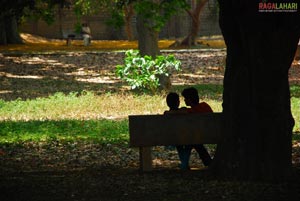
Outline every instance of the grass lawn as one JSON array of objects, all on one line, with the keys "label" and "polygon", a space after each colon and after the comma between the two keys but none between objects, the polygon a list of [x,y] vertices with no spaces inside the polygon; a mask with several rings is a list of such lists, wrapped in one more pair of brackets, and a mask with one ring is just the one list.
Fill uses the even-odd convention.
[{"label": "grass lawn", "polygon": [[[142,94],[138,95],[130,92],[123,94],[116,93],[112,94],[96,95],[91,92],[85,92],[82,94],[72,93],[68,95],[62,93],[58,93],[49,97],[30,100],[0,101],[0,117],[1,121],[0,126],[0,143],[14,142],[31,140],[40,141],[51,140],[56,139],[73,141],[77,139],[83,139],[96,141],[104,143],[119,142],[128,142],[128,123],[127,116],[131,114],[162,114],[167,108],[165,101],[165,94]],[[216,112],[222,112],[221,103],[222,86],[209,84],[207,85],[195,85],[205,98],[204,101],[208,102]],[[300,98],[297,94],[299,94],[300,86],[292,86],[292,109],[296,122],[300,122],[300,114],[299,110]],[[294,131],[299,133],[299,124],[296,123]],[[182,87],[177,87],[179,93]]]},{"label": "grass lawn", "polygon": [[[110,93],[102,95],[96,95],[91,92],[85,92],[82,94],[73,93],[66,95],[59,93],[49,97],[30,100],[0,101],[1,136],[0,142],[11,142],[31,140],[38,140],[57,139],[68,140],[85,139],[99,141],[104,143],[113,142],[128,141],[128,123],[127,116],[131,114],[162,114],[167,108],[165,101],[165,93],[153,95],[154,94],[135,94],[128,91],[126,94]],[[205,93],[206,101],[210,104],[215,111],[221,111],[221,95],[222,87],[218,85],[198,85],[197,88]],[[178,87],[179,93],[182,87]]]},{"label": "grass lawn", "polygon": [[[132,92],[127,89],[123,90],[120,84],[116,85],[113,91],[106,88],[101,89],[102,84],[92,85],[98,91],[103,91],[100,94],[90,89],[84,89],[85,85],[74,91],[78,86],[73,84],[73,80],[64,80],[65,76],[59,77],[55,79],[51,78],[58,76],[50,71],[42,71],[52,79],[44,83],[46,91],[38,85],[34,85],[40,81],[38,79],[27,82],[23,79],[14,79],[10,84],[15,87],[14,91],[18,92],[21,91],[35,98],[7,100],[0,99],[0,125],[1,129],[0,134],[0,142],[12,142],[28,140],[44,140],[56,138],[66,140],[86,139],[100,141],[104,143],[112,141],[118,141],[128,142],[127,116],[131,114],[162,114],[167,108],[165,101],[166,92],[154,94],[140,93]],[[137,49],[137,41],[93,41],[91,46],[87,47],[83,46],[81,41],[73,41],[73,46],[66,46],[65,41],[57,40],[51,40],[26,34],[22,34],[23,39],[26,41],[24,45],[18,45],[0,46],[0,52],[28,52],[79,51],[101,51],[127,49]],[[202,100],[208,102],[216,112],[222,111],[222,85],[213,83],[203,84],[197,84],[196,82],[191,84],[197,87],[201,95]],[[291,85],[292,103],[292,109],[296,122],[300,122],[300,113],[298,108],[300,100],[300,89],[299,85]],[[199,40],[203,47],[224,48],[224,43],[221,39],[213,40],[203,38]],[[162,40],[158,43],[161,49],[167,49],[175,41],[171,40]],[[114,69],[109,69],[100,73],[111,78],[114,76]],[[29,65],[24,63],[25,67],[19,66],[9,73],[22,74],[22,69]],[[186,85],[179,84],[174,86],[172,90],[180,93]],[[61,91],[48,95],[50,87],[61,90]],[[294,129],[295,133],[300,131],[299,124],[297,123]],[[5,86],[8,79],[4,78],[2,82]],[[208,61],[207,68],[214,68]],[[33,69],[44,67],[31,65]],[[216,72],[210,71],[205,75],[209,75]],[[69,92],[63,91],[67,88],[70,88]],[[199,77],[203,74],[201,69]],[[64,69],[62,73],[67,73]],[[40,90],[38,93],[36,89]]]},{"label": "grass lawn", "polygon": [[[85,85],[80,85],[72,80],[66,78],[67,71],[62,68],[59,75],[53,74],[53,68],[46,71],[38,68],[43,68],[49,64],[46,63],[39,66],[34,63],[39,59],[30,61],[28,58],[23,64],[15,67],[10,66],[5,73],[18,75],[18,77],[4,78],[1,83],[9,83],[12,89],[11,91],[20,92],[19,97],[15,94],[8,94],[8,97],[15,97],[10,100],[4,99],[0,99],[0,118],[1,122],[0,141],[2,143],[33,140],[35,141],[53,139],[70,140],[83,139],[87,140],[100,141],[104,143],[111,142],[120,142],[127,143],[128,139],[128,127],[127,116],[131,114],[162,114],[167,108],[165,101],[166,92],[156,94],[138,93],[129,91],[128,88],[123,89],[119,84],[114,84],[114,89],[102,88],[102,84],[94,84],[87,88]],[[63,40],[52,40],[28,34],[21,34],[26,44],[20,45],[16,45],[0,46],[0,52],[8,54],[11,53],[41,53],[62,52],[63,54],[67,52],[77,52],[111,51],[137,48],[137,41],[92,41],[92,45],[87,47],[83,46],[82,41],[73,41],[71,46],[67,46]],[[196,85],[202,92],[205,101],[209,102],[215,111],[221,111],[221,102],[222,86],[215,84]],[[214,40],[201,38],[199,40],[201,47],[224,48],[224,41],[220,39]],[[158,46],[162,49],[168,49],[175,40],[160,40]],[[114,79],[114,69],[105,69],[101,75]],[[47,74],[44,79],[25,79],[36,74]],[[172,89],[179,93],[186,86],[182,85],[177,85]],[[2,93],[6,93],[11,90],[2,89]],[[20,60],[16,61],[14,56],[14,62],[23,62]],[[28,66],[28,61],[33,64]],[[88,68],[85,72],[91,71]]]}]

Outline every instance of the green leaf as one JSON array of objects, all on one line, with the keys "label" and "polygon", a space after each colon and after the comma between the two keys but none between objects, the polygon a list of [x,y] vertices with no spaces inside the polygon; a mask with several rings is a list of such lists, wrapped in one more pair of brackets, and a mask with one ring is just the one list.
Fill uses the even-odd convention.
[{"label": "green leaf", "polygon": [[160,55],[154,59],[148,55],[143,56],[145,57],[140,56],[138,50],[129,50],[125,52],[125,54],[124,65],[116,65],[116,72],[117,76],[127,82],[131,87],[133,89],[149,90],[154,91],[158,89],[159,85],[159,76],[162,75],[169,76],[173,70],[179,71],[181,68],[181,62],[175,59],[173,55],[164,56]]}]

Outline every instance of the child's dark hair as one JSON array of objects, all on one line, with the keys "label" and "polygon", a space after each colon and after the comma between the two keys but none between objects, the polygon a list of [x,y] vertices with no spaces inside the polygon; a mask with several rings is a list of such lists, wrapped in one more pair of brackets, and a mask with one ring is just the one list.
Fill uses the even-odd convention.
[{"label": "child's dark hair", "polygon": [[197,89],[193,87],[188,87],[190,88],[186,88],[181,92],[183,93],[181,93],[183,97],[190,100],[194,103],[196,104],[199,103],[199,97]]},{"label": "child's dark hair", "polygon": [[179,96],[178,94],[174,92],[171,92],[167,95],[166,100],[167,104],[170,109],[173,110],[177,110],[179,106]]}]

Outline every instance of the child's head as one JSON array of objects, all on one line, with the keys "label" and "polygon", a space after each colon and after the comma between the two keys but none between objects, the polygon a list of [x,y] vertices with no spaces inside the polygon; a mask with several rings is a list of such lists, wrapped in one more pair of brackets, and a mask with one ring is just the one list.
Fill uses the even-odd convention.
[{"label": "child's head", "polygon": [[171,92],[167,95],[166,100],[167,104],[171,111],[172,110],[177,110],[179,106],[180,103],[179,96],[178,94],[174,92]]},{"label": "child's head", "polygon": [[196,104],[200,103],[199,102],[199,97],[197,89],[193,87],[188,87],[190,88],[185,88],[182,92],[182,96],[184,97],[186,105],[190,106]]}]

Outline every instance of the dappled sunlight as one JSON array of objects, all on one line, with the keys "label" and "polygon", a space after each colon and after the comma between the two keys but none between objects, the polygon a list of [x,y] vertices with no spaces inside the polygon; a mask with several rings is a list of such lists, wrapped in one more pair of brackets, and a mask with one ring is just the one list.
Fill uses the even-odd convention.
[{"label": "dappled sunlight", "polygon": [[13,91],[5,90],[0,90],[0,94],[9,94],[13,93]]},{"label": "dappled sunlight", "polygon": [[3,64],[0,68],[1,91],[11,91],[14,93],[1,93],[0,98],[7,100],[13,100],[19,98],[25,99],[48,96],[57,92],[64,92],[69,93],[75,91],[79,92],[85,90],[97,91],[116,90],[116,88],[120,88],[120,80],[116,78],[114,71],[116,65],[121,63],[123,59],[123,53],[108,53],[101,52],[103,53],[83,53],[39,54],[35,54],[33,57],[32,54],[10,55],[0,55],[0,63]]},{"label": "dappled sunlight", "polygon": [[[63,92],[67,94],[74,91],[79,92],[83,90],[93,91],[97,93],[104,93],[108,91],[118,92],[127,91],[131,88],[115,76],[115,66],[124,62],[124,52],[67,52],[69,53],[37,54],[5,54],[0,55],[0,79],[1,83],[0,92],[0,98],[5,100],[24,99],[33,99],[39,97],[46,97],[57,92]],[[201,84],[209,83],[222,85],[224,76],[226,51],[224,49],[214,50],[206,49],[208,50],[181,50],[177,52],[174,50],[162,51],[162,54],[172,54],[182,62],[182,72],[173,72],[171,79],[173,86],[179,86]],[[297,84],[300,80],[300,66],[295,63],[290,70],[290,83]]]},{"label": "dappled sunlight", "polygon": [[43,79],[43,76],[39,76],[29,75],[15,75],[8,73],[6,73],[5,76],[9,78],[14,78],[29,79]]},{"label": "dappled sunlight", "polygon": [[112,80],[111,77],[98,77],[94,78],[86,78],[88,79],[80,78],[75,79],[78,81],[92,83],[97,83],[108,84],[112,84],[120,82],[120,80]]},{"label": "dappled sunlight", "polygon": [[34,57],[20,58],[19,60],[17,59],[11,58],[13,57],[7,57],[13,59],[15,63],[19,63],[32,64],[41,64],[45,62],[52,63],[57,62],[53,60],[46,60],[39,57],[33,56]]},{"label": "dappled sunlight", "polygon": [[202,50],[191,52],[186,51],[181,54],[178,54],[177,58],[182,61],[182,71],[173,75],[172,76],[172,83],[175,85],[189,85],[197,83],[207,83],[222,84],[223,82],[225,66],[225,52],[224,48],[219,50]]},{"label": "dappled sunlight", "polygon": [[223,75],[209,74],[211,75],[203,74],[190,74],[184,73],[186,74],[179,74],[175,76],[173,76],[172,81],[173,84],[176,85],[191,85],[195,83],[207,83],[222,84],[223,82]]},{"label": "dappled sunlight", "polygon": [[[122,92],[130,90],[129,86],[116,77],[115,73],[116,65],[124,63],[124,50],[128,48],[137,48],[137,41],[92,41],[92,45],[88,47],[83,46],[82,41],[73,41],[71,46],[67,46],[64,40],[55,40],[32,36],[30,34],[24,37],[26,43],[23,45],[11,45],[22,52],[9,51],[9,46],[0,46],[0,79],[1,83],[0,92],[0,98],[5,100],[26,99],[33,99],[39,97],[47,97],[59,92],[67,94],[71,92],[91,91],[99,94],[109,92]],[[174,87],[180,86],[202,84],[213,84],[222,85],[224,77],[225,67],[226,49],[222,48],[214,49],[168,49],[167,47],[175,41],[172,40],[162,40],[158,42],[162,50],[162,55],[172,54],[182,62],[182,72],[172,72],[171,80]],[[299,62],[294,62],[290,70],[290,83],[295,84],[300,84],[300,67]],[[122,49],[122,51],[105,51],[113,48]],[[213,44],[215,40],[206,40]],[[37,49],[39,53],[34,53]]]}]

